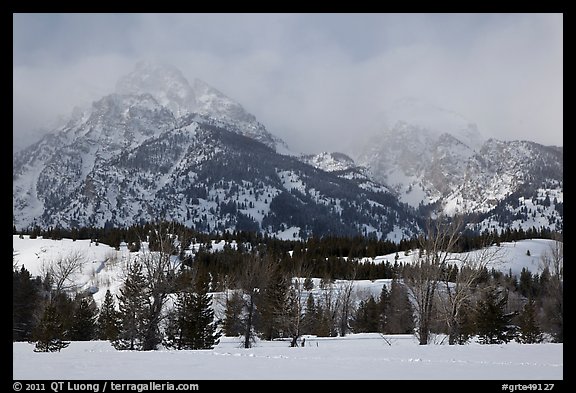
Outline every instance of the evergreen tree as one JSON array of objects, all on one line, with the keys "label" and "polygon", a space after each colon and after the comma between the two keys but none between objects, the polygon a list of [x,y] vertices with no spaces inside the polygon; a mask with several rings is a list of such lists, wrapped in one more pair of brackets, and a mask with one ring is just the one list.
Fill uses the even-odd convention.
[{"label": "evergreen tree", "polygon": [[315,329],[315,334],[319,337],[334,337],[337,333],[330,311],[327,307],[323,307],[319,299],[318,300],[316,306],[317,314],[317,323]]},{"label": "evergreen tree", "polygon": [[488,289],[485,293],[482,299],[479,300],[476,311],[475,320],[476,329],[479,343],[484,344],[497,344],[506,343],[513,339],[515,333],[511,321],[514,314],[505,312],[508,299],[507,293],[502,294],[502,290],[492,289]]},{"label": "evergreen tree", "polygon": [[318,318],[319,316],[316,308],[316,304],[312,293],[310,293],[307,298],[305,313],[302,322],[302,334],[317,334]]},{"label": "evergreen tree", "polygon": [[149,301],[146,289],[146,283],[142,271],[142,264],[135,262],[130,265],[127,277],[125,281],[124,286],[120,291],[119,302],[119,312],[120,320],[118,336],[112,343],[115,348],[119,350],[142,350],[146,332],[147,309]]},{"label": "evergreen tree", "polygon": [[529,299],[528,303],[523,308],[518,317],[519,322],[518,324],[519,328],[516,340],[521,343],[528,344],[539,343],[543,341],[543,334],[537,322],[537,308],[536,303],[533,299]]},{"label": "evergreen tree", "polygon": [[52,352],[59,351],[69,345],[69,342],[64,341],[65,331],[61,318],[57,311],[57,308],[50,302],[45,309],[42,317],[33,334],[33,339],[36,343],[34,351],[37,352]]},{"label": "evergreen tree", "polygon": [[64,332],[64,339],[71,340],[72,328],[74,321],[74,315],[76,307],[74,300],[66,293],[64,292],[51,291],[51,304],[56,308],[56,312],[59,317],[59,321],[62,325],[62,328]]},{"label": "evergreen tree", "polygon": [[286,322],[288,310],[289,290],[289,283],[287,278],[277,265],[276,266],[269,284],[266,288],[259,303],[260,317],[260,330],[263,334],[263,338],[267,340],[272,340],[281,336],[286,328]]},{"label": "evergreen tree", "polygon": [[101,306],[97,321],[97,328],[98,338],[102,340],[114,341],[118,338],[120,319],[119,313],[116,309],[114,298],[108,288],[105,295],[104,301]]},{"label": "evergreen tree", "polygon": [[379,327],[378,331],[382,333],[387,333],[388,317],[388,312],[390,308],[390,294],[385,284],[384,286],[383,284],[378,304],[379,323]]},{"label": "evergreen tree", "polygon": [[208,295],[209,289],[209,278],[207,273],[199,270],[193,293],[184,291],[179,294],[176,306],[177,318],[181,334],[177,341],[177,347],[183,349],[211,349],[219,343],[219,338],[221,334],[217,329],[217,325],[214,320],[214,311],[212,308],[212,295]]},{"label": "evergreen tree", "polygon": [[309,276],[305,278],[304,283],[304,284],[303,288],[308,291],[312,290],[314,286],[314,284],[311,277],[309,277]]},{"label": "evergreen tree", "polygon": [[379,319],[380,321],[378,306],[373,296],[371,296],[365,301],[361,301],[353,319],[354,333],[369,332],[379,332]]},{"label": "evergreen tree", "polygon": [[226,303],[225,316],[222,328],[224,335],[231,337],[239,336],[243,331],[241,319],[244,302],[241,295],[235,291],[227,298]]},{"label": "evergreen tree", "polygon": [[467,343],[475,334],[474,315],[474,311],[469,301],[465,301],[462,305],[460,311],[457,322],[459,327],[455,337],[457,345],[463,345]]},{"label": "evergreen tree", "polygon": [[181,349],[181,342],[182,332],[180,327],[179,314],[176,305],[173,308],[169,310],[165,320],[166,324],[164,331],[164,336],[162,340],[162,344],[167,348],[177,349]]},{"label": "evergreen tree", "polygon": [[406,287],[395,279],[393,279],[391,285],[389,297],[389,306],[386,317],[386,333],[391,334],[406,334],[413,333],[414,325],[413,307],[408,297],[408,293]]},{"label": "evergreen tree", "polygon": [[193,299],[193,310],[192,308],[193,315],[196,315],[197,327],[198,335],[197,333],[196,348],[199,349],[211,349],[218,344],[221,333],[218,329],[218,323],[214,319],[214,310],[212,307],[212,295],[208,294],[210,286],[209,277],[207,272],[202,272],[205,274],[199,274],[196,284]]},{"label": "evergreen tree", "polygon": [[42,284],[39,278],[32,279],[31,274],[22,266],[20,270],[13,270],[13,305],[12,309],[13,315],[13,341],[26,341],[31,340],[32,332],[37,322],[37,315],[39,312],[39,306],[41,298],[41,294]]},{"label": "evergreen tree", "polygon": [[73,316],[73,320],[69,336],[70,340],[75,341],[88,341],[93,340],[96,336],[96,320],[97,316],[96,311],[96,306],[92,298],[82,297],[78,295],[75,300],[76,308]]}]

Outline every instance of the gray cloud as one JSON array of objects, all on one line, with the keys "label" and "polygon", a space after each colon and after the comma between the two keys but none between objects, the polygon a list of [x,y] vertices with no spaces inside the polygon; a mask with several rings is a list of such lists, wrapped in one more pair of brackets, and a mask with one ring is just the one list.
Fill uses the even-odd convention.
[{"label": "gray cloud", "polygon": [[408,96],[421,98],[459,113],[477,125],[484,136],[502,139],[524,139],[546,144],[563,145],[563,18],[560,14],[203,14],[14,14],[13,106],[15,147],[23,147],[41,128],[49,128],[58,116],[67,116],[75,105],[85,105],[112,91],[117,78],[130,71],[139,59],[159,60],[174,64],[190,79],[199,77],[239,102],[275,134],[281,137],[297,152],[345,151],[349,145],[378,130],[382,112],[394,100]]}]

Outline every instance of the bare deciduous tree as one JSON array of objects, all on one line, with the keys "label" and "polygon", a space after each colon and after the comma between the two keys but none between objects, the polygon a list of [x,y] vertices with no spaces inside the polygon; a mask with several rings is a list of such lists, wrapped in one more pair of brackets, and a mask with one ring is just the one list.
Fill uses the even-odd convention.
[{"label": "bare deciduous tree", "polygon": [[160,323],[164,317],[163,313],[163,309],[170,293],[174,292],[176,282],[177,270],[180,266],[180,260],[178,256],[178,252],[177,239],[173,225],[169,224],[157,224],[148,235],[149,248],[152,243],[155,251],[149,249],[145,251],[141,250],[139,261],[143,267],[143,273],[147,283],[150,299],[145,337],[143,345],[143,350],[154,350],[161,342],[161,336],[159,332]]},{"label": "bare deciduous tree", "polygon": [[81,273],[86,263],[86,259],[79,250],[73,250],[66,255],[62,255],[53,260],[47,261],[44,262],[41,267],[41,272],[44,277],[48,277],[51,282],[56,293],[60,293],[64,291],[72,290],[77,288],[77,283],[75,275]]},{"label": "bare deciduous tree", "polygon": [[419,253],[415,253],[413,266],[405,271],[404,284],[409,288],[409,294],[415,306],[417,325],[417,335],[421,346],[429,343],[431,327],[437,303],[437,291],[442,279],[442,271],[447,268],[450,261],[451,254],[455,249],[461,234],[462,220],[457,217],[451,218],[441,216],[433,221],[429,219],[425,233],[418,238]]},{"label": "bare deciduous tree", "polygon": [[349,329],[349,320],[354,311],[353,308],[353,297],[352,297],[355,284],[354,279],[355,281],[356,271],[354,270],[351,277],[348,280],[342,281],[338,284],[338,303],[340,307],[339,320],[339,328],[340,336],[346,336]]},{"label": "bare deciduous tree", "polygon": [[541,268],[548,271],[550,276],[547,288],[545,288],[545,299],[543,300],[545,312],[547,316],[547,324],[550,325],[549,330],[553,332],[554,341],[559,342],[563,342],[563,255],[563,241],[559,236],[551,245],[547,251],[541,257]]},{"label": "bare deciduous tree", "polygon": [[145,319],[142,323],[143,336],[141,350],[155,350],[162,341],[162,336],[160,330],[160,325],[165,316],[164,309],[170,294],[175,291],[177,283],[177,274],[181,264],[177,238],[174,225],[169,223],[159,223],[154,225],[149,232],[140,236],[141,247],[137,256],[125,261],[125,275],[134,263],[138,263],[141,267],[147,298],[143,314]]},{"label": "bare deciduous tree", "polygon": [[335,336],[338,334],[341,336],[345,336],[350,328],[349,323],[350,316],[354,313],[353,305],[354,304],[355,270],[349,279],[345,280],[338,280],[335,282],[330,282],[330,280],[325,280],[320,297],[319,302],[322,307],[322,317],[328,325],[330,331],[329,336]]},{"label": "bare deciduous tree", "polygon": [[306,280],[311,278],[311,269],[303,266],[302,260],[297,260],[292,273],[293,276],[290,290],[288,315],[286,323],[287,329],[291,337],[291,347],[297,347],[297,342],[301,334],[302,322],[305,315],[305,307],[307,300],[305,285]]},{"label": "bare deciduous tree", "polygon": [[260,289],[266,287],[273,273],[273,265],[268,257],[262,257],[256,254],[251,254],[237,275],[237,284],[243,293],[244,307],[243,334],[244,338],[243,343],[244,348],[250,348],[255,338],[255,331],[254,327],[255,323],[256,305]]},{"label": "bare deciduous tree", "polygon": [[503,248],[491,246],[492,242],[488,239],[486,244],[478,250],[460,254],[453,254],[448,260],[452,261],[459,267],[457,273],[453,274],[451,269],[442,269],[441,281],[443,290],[439,297],[439,303],[442,309],[442,314],[445,320],[448,331],[450,345],[456,344],[460,333],[461,315],[466,305],[470,303],[475,287],[486,268],[493,266],[503,261],[505,257],[505,252]]}]

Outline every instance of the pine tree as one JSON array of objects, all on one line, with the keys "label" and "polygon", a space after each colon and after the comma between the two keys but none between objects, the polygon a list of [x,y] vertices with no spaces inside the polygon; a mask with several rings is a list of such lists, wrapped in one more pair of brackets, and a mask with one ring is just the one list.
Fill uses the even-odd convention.
[{"label": "pine tree", "polygon": [[260,301],[259,306],[261,321],[260,329],[263,333],[264,340],[272,340],[280,336],[286,328],[286,322],[288,309],[289,291],[289,285],[288,280],[278,267],[276,267],[269,285],[266,288]]},{"label": "pine tree", "polygon": [[475,320],[475,324],[478,337],[478,342],[482,344],[498,344],[510,342],[514,335],[514,327],[510,324],[514,313],[506,313],[505,309],[507,304],[508,298],[507,293],[503,294],[501,290],[493,289],[488,289],[483,298],[479,300],[476,311]]},{"label": "pine tree", "polygon": [[167,348],[176,349],[181,349],[181,338],[182,334],[179,321],[179,316],[178,311],[176,306],[169,310],[165,320],[166,324],[164,331],[164,336],[162,340],[162,344]]},{"label": "pine tree", "polygon": [[314,288],[314,284],[311,277],[307,276],[304,281],[304,285],[303,288],[307,291],[309,291],[313,289]]},{"label": "pine tree", "polygon": [[465,301],[462,305],[459,315],[457,320],[459,328],[456,334],[456,344],[461,345],[466,344],[475,334],[474,315],[474,311],[469,301]]},{"label": "pine tree", "polygon": [[196,317],[198,333],[196,343],[196,349],[211,349],[218,344],[221,333],[218,329],[218,324],[214,319],[214,311],[212,307],[212,297],[209,293],[210,284],[207,272],[202,272],[198,276],[193,297],[193,307],[192,312]]},{"label": "pine tree", "polygon": [[116,309],[114,298],[108,288],[105,295],[104,301],[101,306],[97,321],[97,328],[98,338],[102,340],[114,341],[118,338],[120,320],[119,319],[119,313]]},{"label": "pine tree", "polygon": [[365,301],[361,301],[353,319],[354,325],[354,333],[369,332],[378,332],[379,328],[379,314],[378,305],[372,295]]},{"label": "pine tree", "polygon": [[31,340],[32,332],[37,322],[36,316],[39,311],[39,306],[41,298],[40,294],[42,285],[40,279],[32,279],[31,274],[22,266],[20,270],[13,270],[13,305],[12,309],[13,321],[13,341],[26,341]]},{"label": "pine tree", "polygon": [[69,342],[64,341],[65,333],[63,324],[55,306],[50,302],[45,309],[42,317],[33,334],[33,339],[36,343],[34,351],[37,352],[52,352],[59,351],[69,345]]},{"label": "pine tree", "polygon": [[120,291],[119,302],[119,313],[120,319],[119,332],[117,338],[112,343],[115,348],[119,350],[142,350],[146,332],[145,330],[147,315],[147,309],[149,301],[147,294],[145,280],[142,271],[142,265],[137,262],[130,265],[127,277],[125,281],[124,286]]},{"label": "pine tree", "polygon": [[232,337],[239,336],[243,331],[241,319],[244,302],[240,294],[235,291],[227,298],[226,302],[225,317],[222,328],[223,332],[225,336]]},{"label": "pine tree", "polygon": [[178,348],[185,349],[211,349],[218,344],[221,333],[217,330],[217,326],[214,320],[214,311],[212,308],[212,295],[208,295],[209,289],[209,278],[207,272],[199,271],[197,277],[193,292],[188,292],[184,291],[179,294],[176,306],[177,322],[179,325],[181,336],[177,338]]},{"label": "pine tree", "polygon": [[388,329],[388,312],[390,308],[390,294],[385,284],[382,287],[378,304],[379,324],[379,329],[378,331],[382,333],[386,333]]},{"label": "pine tree", "polygon": [[74,315],[76,307],[74,300],[65,292],[61,292],[51,291],[51,298],[50,303],[54,306],[59,317],[59,320],[62,326],[64,333],[63,339],[69,340],[72,332],[72,326],[74,322]]},{"label": "pine tree", "polygon": [[92,298],[82,297],[78,296],[75,300],[76,308],[73,316],[73,320],[69,337],[72,341],[90,341],[96,337],[96,306]]},{"label": "pine tree", "polygon": [[317,334],[318,317],[318,313],[316,308],[316,304],[312,293],[310,293],[307,298],[305,313],[302,322],[302,334]]},{"label": "pine tree", "polygon": [[519,283],[518,287],[520,294],[526,297],[531,297],[536,294],[534,286],[533,287],[534,281],[531,272],[524,267],[523,267],[520,274]]},{"label": "pine tree", "polygon": [[386,333],[391,334],[406,334],[413,333],[414,325],[413,307],[408,297],[408,293],[406,287],[395,279],[392,281],[389,296],[389,306],[386,318],[387,323],[386,327],[387,327]]},{"label": "pine tree", "polygon": [[333,322],[333,319],[328,308],[322,306],[322,305],[319,299],[316,304],[317,316],[317,321],[315,329],[315,334],[319,337],[333,337],[337,335],[336,329]]},{"label": "pine tree", "polygon": [[518,322],[519,330],[516,339],[518,342],[526,344],[541,343],[543,340],[543,334],[537,322],[537,308],[536,303],[533,299],[529,299],[528,303],[523,308],[518,317],[519,323]]}]

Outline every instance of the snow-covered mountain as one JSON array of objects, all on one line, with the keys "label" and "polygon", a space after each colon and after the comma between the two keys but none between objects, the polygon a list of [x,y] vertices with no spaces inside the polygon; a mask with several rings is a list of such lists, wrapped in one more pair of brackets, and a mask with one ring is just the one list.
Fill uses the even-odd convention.
[{"label": "snow-covered mountain", "polygon": [[390,187],[402,201],[414,207],[449,214],[462,213],[475,215],[475,228],[514,227],[547,227],[561,231],[563,227],[563,148],[545,146],[527,141],[500,141],[493,139],[484,139],[479,133],[476,126],[454,113],[425,105],[418,101],[411,100],[396,106],[394,123],[387,123],[379,134],[373,137],[356,155],[357,164],[365,167],[374,179]]},{"label": "snow-covered mountain", "polygon": [[86,110],[75,110],[68,120],[38,142],[16,153],[13,159],[13,222],[19,229],[31,226],[124,226],[157,219],[175,220],[203,231],[255,230],[281,237],[305,237],[311,234],[370,235],[396,240],[418,233],[422,219],[432,212],[469,213],[469,227],[479,230],[510,227],[563,229],[563,150],[525,141],[506,142],[483,139],[475,125],[456,113],[425,105],[415,100],[400,101],[387,116],[388,125],[355,156],[356,161],[342,153],[321,153],[317,155],[284,154],[289,150],[283,141],[273,135],[239,104],[197,78],[191,85],[175,67],[139,62],[134,71],[119,80],[115,92],[103,97]]},{"label": "snow-covered mountain", "polygon": [[43,226],[123,226],[159,219],[175,220],[203,231],[255,230],[283,237],[294,237],[329,233],[345,235],[368,234],[399,240],[416,232],[418,227],[415,212],[401,203],[384,187],[363,188],[365,182],[317,169],[292,156],[279,154],[274,149],[281,141],[273,136],[238,104],[204,83],[196,80],[193,89],[176,69],[140,64],[134,72],[119,81],[117,91],[95,102],[90,110],[77,114],[65,125],[35,144],[15,155],[13,169],[13,199],[14,225],[21,228],[36,224]]}]

